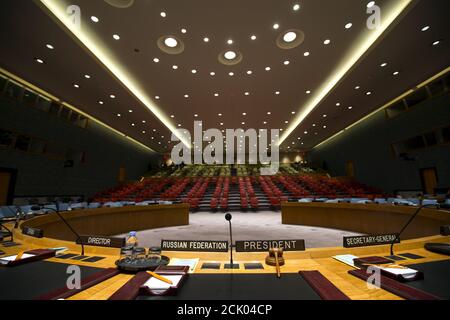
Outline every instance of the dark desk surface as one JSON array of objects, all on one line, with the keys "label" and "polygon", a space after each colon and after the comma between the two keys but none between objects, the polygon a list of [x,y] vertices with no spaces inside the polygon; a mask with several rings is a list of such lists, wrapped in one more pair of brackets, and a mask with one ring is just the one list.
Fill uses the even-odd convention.
[{"label": "dark desk surface", "polygon": [[442,299],[450,300],[450,260],[446,260],[442,261],[424,263],[420,264],[408,265],[408,267],[424,272],[424,280],[416,281],[405,283],[409,286],[416,288],[434,295]]},{"label": "dark desk surface", "polygon": [[159,300],[163,299],[188,300],[291,300],[321,300],[317,294],[305,281],[298,273],[293,274],[285,274],[279,279],[273,274],[191,274],[179,290],[177,296],[167,297],[138,296],[137,300]]},{"label": "dark desk surface", "polygon": [[[30,300],[52,291],[65,287],[68,278],[67,269],[69,265],[61,263],[55,263],[43,261],[38,261],[14,267],[0,267],[0,300]],[[81,272],[81,277],[84,278],[103,269],[80,266]]]}]

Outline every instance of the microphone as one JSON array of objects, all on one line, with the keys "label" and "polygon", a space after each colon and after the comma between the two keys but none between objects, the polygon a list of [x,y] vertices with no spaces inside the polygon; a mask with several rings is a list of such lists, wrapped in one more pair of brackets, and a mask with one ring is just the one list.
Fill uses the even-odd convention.
[{"label": "microphone", "polygon": [[234,264],[233,261],[233,249],[232,230],[232,223],[231,225],[232,216],[230,213],[226,213],[225,218],[229,223],[230,237],[230,264],[225,264],[224,268],[227,269],[239,269],[239,264]]},{"label": "microphone", "polygon": [[50,210],[56,213],[58,216],[66,225],[76,236],[78,241],[80,242],[82,250],[81,255],[84,256],[84,245],[82,240],[80,236],[72,227],[60,213],[59,210],[59,205],[57,202],[56,205],[57,210],[56,210],[52,208],[36,205],[32,206],[31,209],[33,211],[38,211],[42,209],[49,210]]},{"label": "microphone", "polygon": [[20,206],[16,206],[16,219],[14,227],[14,229],[17,229],[19,225],[20,220],[24,214],[21,209]]},{"label": "microphone", "polygon": [[391,244],[390,249],[390,255],[393,256],[394,256],[393,246],[398,239],[400,239],[400,236],[403,232],[415,218],[422,209],[422,208],[429,207],[435,207],[439,210],[440,206],[439,204],[426,204],[418,207],[418,208],[404,226],[394,239]]}]

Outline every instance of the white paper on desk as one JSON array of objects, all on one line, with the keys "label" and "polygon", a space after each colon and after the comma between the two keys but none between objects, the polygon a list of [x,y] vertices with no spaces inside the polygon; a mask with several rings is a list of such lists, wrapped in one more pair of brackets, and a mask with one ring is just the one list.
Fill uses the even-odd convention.
[{"label": "white paper on desk", "polygon": [[199,261],[199,258],[193,259],[184,259],[172,258],[169,264],[169,266],[189,266],[189,273],[193,273],[196,268]]},{"label": "white paper on desk", "polygon": [[182,279],[182,275],[161,275],[165,278],[172,281],[173,283],[172,285],[158,279],[154,277],[152,277],[143,285],[146,286],[151,290],[166,290],[173,286],[177,286],[181,279]]},{"label": "white paper on desk", "polygon": [[354,265],[354,259],[358,258],[359,257],[350,254],[347,254],[343,255],[337,255],[332,257],[337,260],[355,268],[360,269]]},{"label": "white paper on desk", "polygon": [[411,277],[415,276],[418,272],[419,271],[410,268],[398,265],[394,265],[394,267],[390,267],[389,265],[378,265],[376,267],[387,272],[397,275],[401,275],[405,277]]},{"label": "white paper on desk", "polygon": [[[12,255],[14,256],[9,256],[1,258],[0,260],[7,261],[15,261],[15,260],[17,256],[18,255]],[[31,254],[25,254],[27,253],[23,254],[20,260],[28,258],[35,256]]]}]

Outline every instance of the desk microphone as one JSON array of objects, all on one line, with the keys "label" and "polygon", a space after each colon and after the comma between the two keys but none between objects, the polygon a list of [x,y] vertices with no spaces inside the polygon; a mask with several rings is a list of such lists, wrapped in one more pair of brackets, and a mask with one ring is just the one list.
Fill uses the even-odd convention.
[{"label": "desk microphone", "polygon": [[393,248],[394,244],[397,240],[398,239],[400,239],[400,236],[403,232],[415,218],[421,210],[422,208],[431,207],[435,207],[439,210],[440,206],[439,204],[426,204],[418,207],[417,209],[411,217],[403,227],[392,242],[390,248],[390,255],[393,256],[394,256]]},{"label": "desk microphone", "polygon": [[233,248],[232,229],[232,223],[231,225],[232,216],[230,213],[226,213],[225,218],[229,223],[230,237],[230,264],[225,264],[224,268],[227,269],[239,269],[239,264],[234,264],[233,261]]},{"label": "desk microphone", "polygon": [[59,210],[59,205],[57,202],[56,205],[57,210],[56,210],[52,208],[36,205],[32,206],[31,209],[33,211],[38,211],[42,209],[49,210],[50,210],[56,213],[58,216],[66,225],[76,236],[81,245],[82,249],[81,255],[84,256],[84,245],[82,240],[80,236],[72,227],[60,213]]}]

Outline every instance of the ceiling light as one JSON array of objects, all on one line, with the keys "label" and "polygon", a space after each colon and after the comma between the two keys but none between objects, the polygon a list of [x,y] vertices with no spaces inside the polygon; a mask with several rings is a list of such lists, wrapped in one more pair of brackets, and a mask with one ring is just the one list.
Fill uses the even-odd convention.
[{"label": "ceiling light", "polygon": [[164,41],[165,45],[171,48],[173,48],[177,46],[178,45],[178,41],[175,39],[171,37],[167,37]]},{"label": "ceiling light", "polygon": [[161,17],[165,18],[167,16],[165,12],[161,12],[160,15]]},{"label": "ceiling light", "polygon": [[194,117],[198,117],[198,114],[194,114]]},{"label": "ceiling light", "polygon": [[290,32],[285,33],[283,37],[283,40],[288,43],[292,42],[297,38],[297,34],[294,32],[290,31]]},{"label": "ceiling light", "polygon": [[223,126],[225,124],[221,122],[220,125]]},{"label": "ceiling light", "polygon": [[121,117],[121,114],[117,114],[117,117]]},{"label": "ceiling light", "polygon": [[220,117],[223,115],[220,113],[217,115]]},{"label": "ceiling light", "polygon": [[234,73],[233,72],[229,72],[229,76],[234,76]]},{"label": "ceiling light", "polygon": [[298,11],[300,8],[300,4],[296,4],[293,6],[293,10],[295,11]]},{"label": "ceiling light", "polygon": [[247,72],[248,75],[251,75],[252,73],[251,69],[250,71],[249,69]]},{"label": "ceiling light", "polygon": [[46,47],[51,50],[55,49],[54,48],[54,46],[50,44],[47,44]]},{"label": "ceiling light", "polygon": [[305,52],[304,55],[306,57],[310,55],[310,52]]},{"label": "ceiling light", "polygon": [[158,58],[154,58],[153,60],[155,63],[159,63],[160,60]]},{"label": "ceiling light", "polygon": [[206,37],[202,40],[206,43],[209,42],[209,38],[207,37]]},{"label": "ceiling light", "polygon": [[98,23],[99,22],[99,18],[95,16],[91,16],[91,21],[95,22],[93,23]]},{"label": "ceiling light", "polygon": [[279,30],[279,24],[275,23],[273,26],[273,29],[277,30],[278,28]]},{"label": "ceiling light", "polygon": [[241,122],[242,125],[245,125],[245,122]]},{"label": "ceiling light", "polygon": [[312,124],[312,127],[316,127],[316,124]]},{"label": "ceiling light", "polygon": [[130,109],[130,110],[127,111],[130,113],[132,113],[134,111]]},{"label": "ceiling light", "polygon": [[256,36],[254,35],[253,35],[249,38],[252,40],[256,40]]},{"label": "ceiling light", "polygon": [[325,129],[328,127],[325,125],[322,127]]},{"label": "ceiling light", "polygon": [[308,131],[304,131],[304,134],[308,134]]},{"label": "ceiling light", "polygon": [[177,65],[173,65],[172,67],[175,71],[176,69],[177,71],[178,67]]},{"label": "ceiling light", "polygon": [[430,29],[430,26],[425,26],[420,30],[423,32],[424,32]]},{"label": "ceiling light", "polygon": [[292,111],[291,114],[293,115],[297,112],[294,111]]},{"label": "ceiling light", "polygon": [[219,93],[215,93],[214,96],[217,97],[219,96]]},{"label": "ceiling light", "polygon": [[325,118],[328,116],[325,114],[322,116]]},{"label": "ceiling light", "polygon": [[371,1],[367,4],[367,8],[369,8],[375,5],[375,1]]},{"label": "ceiling light", "polygon": [[352,23],[347,23],[345,26],[346,29],[350,29],[352,27]]},{"label": "ceiling light", "polygon": [[291,62],[287,60],[283,62],[285,66],[286,65],[289,65],[290,63]]},{"label": "ceiling light", "polygon": [[247,96],[251,93],[248,92],[243,93]]},{"label": "ceiling light", "polygon": [[268,123],[266,122],[265,120],[263,123],[264,125]]},{"label": "ceiling light", "polygon": [[44,62],[42,59],[38,58],[34,59],[37,60],[35,61],[41,64],[45,63]]},{"label": "ceiling light", "polygon": [[178,124],[178,127],[181,127],[181,124]]},{"label": "ceiling light", "polygon": [[189,98],[189,95],[186,94],[185,93],[184,98]]},{"label": "ceiling light", "polygon": [[356,86],[355,89],[355,90],[359,90],[360,88],[360,86]]},{"label": "ceiling light", "polygon": [[371,92],[370,91],[365,94],[367,95],[371,95],[373,93]]},{"label": "ceiling light", "polygon": [[233,45],[233,41],[234,40],[231,39],[227,40],[227,44],[231,45],[232,43]]},{"label": "ceiling light", "polygon": [[181,33],[185,34],[187,31],[185,28],[182,28],[181,31]]},{"label": "ceiling light", "polygon": [[236,58],[237,54],[233,51],[227,51],[224,55],[224,57],[228,60],[232,60]]},{"label": "ceiling light", "polygon": [[80,88],[81,87],[77,84],[72,85],[76,88]]},{"label": "ceiling light", "polygon": [[87,74],[83,76],[87,79],[90,79],[91,77],[91,76]]},{"label": "ceiling light", "polygon": [[[142,123],[145,124],[147,122],[144,120],[142,120]],[[154,129],[154,131],[155,131],[155,130]]]},{"label": "ceiling light", "polygon": [[115,40],[120,40],[120,36],[116,34],[114,34],[113,37]]},{"label": "ceiling light", "polygon": [[432,45],[435,46],[439,44],[440,44],[440,40],[438,40],[434,42],[433,41]]},{"label": "ceiling light", "polygon": [[198,73],[197,72],[196,68],[195,70],[194,68],[191,72],[194,74]]},{"label": "ceiling light", "polygon": [[270,71],[272,69],[270,67],[266,67],[265,69],[266,71]]},{"label": "ceiling light", "polygon": [[348,109],[350,110],[354,107],[351,106],[349,106]]},{"label": "ceiling light", "polygon": [[326,39],[324,42],[325,45],[327,45],[331,43],[331,40],[330,39]]},{"label": "ceiling light", "polygon": [[338,106],[342,105],[338,102],[337,104],[336,102],[336,106],[340,107]]},{"label": "ceiling light", "polygon": [[269,112],[267,112],[268,115],[272,115],[271,114],[270,110]]},{"label": "ceiling light", "polygon": [[210,72],[210,75],[213,76],[215,75],[215,72]]},{"label": "ceiling light", "polygon": [[102,105],[105,103],[102,101],[98,101],[99,104]]},{"label": "ceiling light", "polygon": [[290,121],[285,121],[285,124],[288,124],[289,122]]},{"label": "ceiling light", "polygon": [[172,115],[169,117],[173,118],[176,116]]},{"label": "ceiling light", "polygon": [[400,72],[396,71],[392,74],[395,76],[399,74],[399,73]]},{"label": "ceiling light", "polygon": [[159,100],[159,96],[155,96],[155,99],[158,100]]},{"label": "ceiling light", "polygon": [[280,94],[280,91],[276,91],[275,94],[278,95]]},{"label": "ceiling light", "polygon": [[244,113],[241,114],[244,116],[246,116],[248,114],[244,112]]},{"label": "ceiling light", "polygon": [[134,127],[136,125],[133,123],[130,125]]},{"label": "ceiling light", "polygon": [[310,94],[311,92],[312,91],[308,90],[307,89],[306,94]]},{"label": "ceiling light", "polygon": [[386,67],[387,65],[386,61],[385,63],[383,63],[379,66],[383,67]]}]

